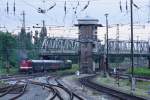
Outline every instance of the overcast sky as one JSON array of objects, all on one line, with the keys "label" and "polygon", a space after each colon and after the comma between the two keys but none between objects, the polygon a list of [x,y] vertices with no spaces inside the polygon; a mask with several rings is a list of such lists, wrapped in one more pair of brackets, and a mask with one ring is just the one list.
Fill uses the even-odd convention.
[{"label": "overcast sky", "polygon": [[[8,30],[13,31],[15,30],[17,26],[21,26],[22,22],[21,23],[22,18],[21,14],[24,10],[26,14],[26,26],[30,26],[30,27],[37,24],[41,24],[42,20],[46,20],[46,25],[67,26],[73,26],[77,19],[83,17],[87,15],[91,16],[91,17],[99,19],[99,23],[103,24],[105,27],[105,18],[104,14],[109,12],[108,20],[109,18],[109,23],[112,27],[115,24],[128,24],[129,26],[130,20],[130,8],[129,6],[130,0],[48,0],[38,0],[15,0],[16,4],[16,13],[14,17],[13,12],[13,6],[14,0],[0,0],[0,26],[6,26]],[[150,12],[150,8],[148,8],[148,4],[150,6],[149,0],[133,0],[134,2],[138,7],[134,7],[134,23],[138,23],[138,25],[142,25],[147,23]],[[48,11],[44,14],[38,13],[38,8],[45,9],[45,10],[54,5],[56,2],[56,6],[52,9]],[[8,2],[9,8],[9,13],[7,14],[6,10],[7,6],[7,2]],[[82,10],[88,3],[88,1],[89,1],[89,4],[87,8],[88,9]],[[64,11],[65,5],[65,1],[66,1],[66,16],[65,13],[65,9]],[[128,8],[126,10],[126,1],[127,3]],[[121,13],[120,7],[121,5],[122,11]],[[75,9],[77,9],[75,15]]]}]

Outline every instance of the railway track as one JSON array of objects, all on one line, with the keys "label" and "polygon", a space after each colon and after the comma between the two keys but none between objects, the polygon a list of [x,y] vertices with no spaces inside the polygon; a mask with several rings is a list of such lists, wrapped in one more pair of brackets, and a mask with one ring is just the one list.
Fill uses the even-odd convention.
[{"label": "railway track", "polygon": [[[6,78],[3,80],[8,81],[13,81],[11,80],[15,81],[24,79],[23,80],[22,82],[24,83],[28,83],[28,85],[31,84],[42,87],[43,89],[47,89],[51,95],[49,97],[48,96],[46,100],[56,100],[54,99],[64,100],[68,99],[69,100],[85,100],[83,99],[79,96],[74,93],[70,90],[68,89],[60,83],[58,78],[57,78],[58,76],[54,74],[49,76],[52,77],[55,79],[55,83],[57,84],[53,84],[49,83],[49,78],[48,76],[50,75],[46,74],[45,75],[44,77],[46,78],[45,82],[42,82],[38,80],[34,80],[34,78],[39,77],[41,77],[41,74],[35,74],[31,76],[26,75],[20,76],[15,77],[17,78],[9,77],[7,80]],[[22,96],[24,92],[19,92],[21,93],[17,95],[19,96],[16,96],[9,100],[15,100],[15,98],[18,98]],[[11,86],[7,85],[9,86],[3,88],[2,91],[7,90],[7,87],[9,91],[9,88],[12,89],[15,89],[11,87],[15,87],[16,84],[13,85],[15,86]],[[64,92],[67,96],[67,98],[64,97]],[[24,89],[28,86],[26,85],[25,85],[23,90],[26,90]],[[1,90],[0,92],[1,94]],[[42,75],[43,77],[43,74]]]},{"label": "railway track", "polygon": [[[76,98],[78,100],[84,100],[84,99],[76,94],[72,91],[67,88],[62,84],[61,85],[60,78],[56,77],[55,80],[57,84],[58,85],[56,85],[49,83],[49,76],[46,80],[48,85],[58,88],[59,88],[65,91],[69,96],[68,100],[74,100]],[[63,100],[65,100],[64,98]],[[63,93],[62,92],[62,94],[63,94]]]},{"label": "railway track", "polygon": [[75,93],[67,88],[62,84],[61,83],[59,80],[59,78],[56,78],[55,80],[58,84],[58,86],[61,86],[65,91],[66,89],[66,93],[67,91],[70,96],[70,99],[68,100],[74,100],[72,99],[77,98],[79,100],[85,100],[83,98],[79,96]]},{"label": "railway track", "polygon": [[10,100],[15,100],[20,97],[25,93],[26,88],[28,84],[29,83],[27,83],[23,85],[23,89],[22,90],[18,95],[11,98]]},{"label": "railway track", "polygon": [[7,95],[11,94],[12,91],[12,94],[16,94],[16,96],[10,97],[9,100],[15,100],[20,97],[25,93],[26,88],[28,84],[29,83],[21,84],[23,85],[18,84],[22,81],[17,81],[15,84],[11,85],[8,86],[0,89],[0,94],[1,92],[0,97],[1,98],[2,98],[6,96]]},{"label": "railway track", "polygon": [[[34,73],[36,74],[31,74],[27,75],[29,74],[23,75],[14,75],[6,76],[8,75],[1,77],[0,76],[0,80],[3,81],[4,81],[9,84],[12,84],[11,81],[12,83],[13,81],[13,85],[9,85],[1,87],[0,90],[0,98],[8,98],[8,95],[12,94],[14,94],[10,96],[14,96],[8,99],[11,100],[15,100],[20,97],[24,94],[27,87],[27,85],[31,84],[29,83],[29,79],[33,79],[37,77],[46,76],[50,74],[46,73],[42,74],[44,73]],[[54,96],[49,100],[53,100],[53,98],[54,98],[58,95],[60,94],[56,93],[57,90],[55,89],[53,89],[47,86],[47,88],[51,89],[52,92],[53,90]],[[18,84],[20,83],[23,85]]]},{"label": "railway track", "polygon": [[[47,88],[52,92],[53,96],[47,98],[46,100],[55,100],[57,98],[60,100],[67,100],[65,99],[70,100],[74,100],[75,97],[77,100],[85,100],[83,99],[77,95],[74,94],[76,93],[74,93],[65,87],[60,83],[59,82],[56,78],[56,81],[57,85],[53,84],[50,84],[47,80],[47,83],[35,82],[31,81],[28,83],[40,86],[44,88],[44,89]],[[64,91],[67,95],[68,93],[68,98],[65,98],[64,95]]]},{"label": "railway track", "polygon": [[51,84],[48,82],[48,78],[47,81],[47,83],[38,82],[30,81],[33,79],[37,77],[45,76],[46,77],[50,75],[50,76],[55,77],[57,76],[54,73],[53,75],[46,73],[42,74],[44,73],[34,73],[36,74],[22,75],[16,75],[6,76],[8,75],[1,77],[0,78],[3,81],[9,82],[10,81],[15,81],[16,83],[12,85],[9,85],[0,89],[0,97],[3,97],[7,95],[7,94],[11,94],[10,92],[13,90],[17,89],[17,84],[21,82],[18,80],[23,80],[25,81],[21,81],[25,84],[22,87],[22,91],[20,91],[20,92],[15,95],[17,96],[12,95],[15,96],[9,99],[10,100],[14,100],[22,96],[24,93],[26,89],[27,85],[32,84],[37,85],[42,87],[46,87],[44,88],[48,89],[48,91],[51,91],[53,95],[47,100],[55,100],[56,98],[60,100],[66,100],[63,96],[63,95],[62,91],[66,93],[67,95],[68,93],[68,100],[74,100],[75,97],[78,100],[83,100],[83,99],[65,87],[57,80],[59,79],[55,79],[55,80],[57,84],[58,85]]},{"label": "railway track", "polygon": [[53,100],[57,97],[61,100],[62,100],[60,94],[56,89],[51,86],[47,85],[49,84],[38,82],[31,81],[28,83],[40,86],[44,88],[45,89],[46,88],[50,90],[48,91],[51,91],[53,95],[50,99],[49,97],[49,100]]},{"label": "railway track", "polygon": [[114,88],[109,88],[105,86],[97,84],[91,81],[95,76],[96,78],[96,75],[92,76],[90,76],[82,78],[81,77],[79,81],[86,86],[87,86],[96,90],[100,92],[103,92],[118,98],[122,100],[147,100],[147,98],[136,96],[132,94],[128,93],[125,93],[121,91],[113,89]]},{"label": "railway track", "polygon": [[34,73],[32,74],[25,74],[11,75],[4,75],[0,76],[0,80],[3,81],[13,81],[25,79],[29,79],[37,77],[46,76],[47,75],[51,75],[48,73]]}]

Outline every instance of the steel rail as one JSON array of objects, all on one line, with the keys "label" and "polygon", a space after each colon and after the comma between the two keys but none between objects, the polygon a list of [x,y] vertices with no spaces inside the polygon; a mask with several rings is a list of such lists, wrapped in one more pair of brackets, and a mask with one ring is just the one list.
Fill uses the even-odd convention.
[{"label": "steel rail", "polygon": [[80,82],[84,85],[94,89],[100,92],[103,92],[118,98],[122,100],[147,100],[147,98],[139,96],[137,96],[133,94],[126,93],[112,88],[101,85],[91,81],[95,76],[96,78],[96,75],[92,76],[90,76],[82,78],[79,79]]}]

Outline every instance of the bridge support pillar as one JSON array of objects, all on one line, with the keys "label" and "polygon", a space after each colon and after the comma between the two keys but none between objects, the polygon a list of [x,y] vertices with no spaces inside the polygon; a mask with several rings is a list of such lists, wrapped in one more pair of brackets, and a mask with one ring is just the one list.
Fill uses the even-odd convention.
[{"label": "bridge support pillar", "polygon": [[86,73],[86,74],[88,73],[89,74],[94,72],[93,63],[94,59],[93,61],[93,55],[94,41],[97,41],[97,28],[99,25],[98,26],[98,21],[97,19],[93,19],[88,16],[87,16],[83,19],[78,19],[78,23],[79,24],[75,25],[79,27],[79,40],[80,48],[79,46],[80,56],[79,54],[80,58],[80,69],[81,73]]}]

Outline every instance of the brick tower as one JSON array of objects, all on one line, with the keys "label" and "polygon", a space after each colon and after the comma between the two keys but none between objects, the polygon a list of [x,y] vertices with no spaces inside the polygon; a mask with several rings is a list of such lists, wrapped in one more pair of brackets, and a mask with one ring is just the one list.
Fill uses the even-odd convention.
[{"label": "brick tower", "polygon": [[82,19],[78,19],[78,24],[75,25],[79,27],[79,37],[78,37],[80,44],[79,52],[80,60],[80,72],[83,73],[93,73],[93,53],[94,43],[92,42],[97,41],[97,27],[99,26],[98,21],[97,19],[89,18],[91,17],[87,16],[86,17]]}]

